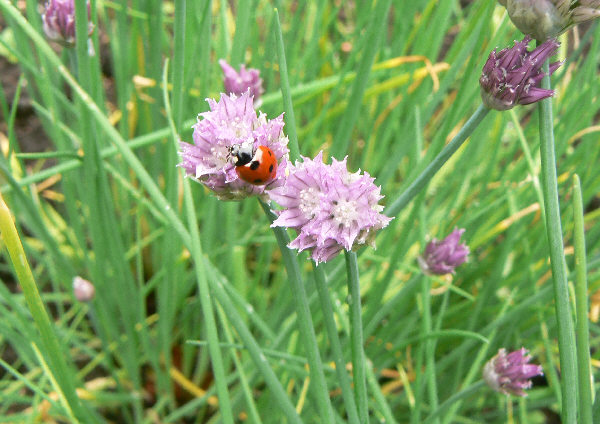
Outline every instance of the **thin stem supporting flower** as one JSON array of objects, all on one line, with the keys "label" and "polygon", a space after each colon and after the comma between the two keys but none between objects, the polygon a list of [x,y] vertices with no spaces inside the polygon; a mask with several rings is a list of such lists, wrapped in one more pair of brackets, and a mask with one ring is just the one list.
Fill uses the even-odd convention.
[{"label": "thin stem supporting flower", "polygon": [[363,423],[368,422],[368,404],[366,384],[365,361],[365,356],[363,342],[363,333],[361,313],[361,306],[359,276],[356,253],[352,251],[345,251],[347,275],[347,279],[349,299],[348,298],[350,313],[350,328],[353,376],[355,394],[358,404],[359,415]]},{"label": "thin stem supporting flower", "polygon": [[[273,231],[280,249],[287,272],[298,317],[297,320],[301,336],[304,342],[309,366],[311,379],[315,387],[315,396],[319,410],[324,423],[334,422],[333,411],[324,375],[322,363],[316,338],[306,293],[300,272],[297,256],[292,250],[287,247],[290,241],[285,228],[273,227]],[[275,217],[266,203],[260,201],[261,206],[270,222],[274,220]]]},{"label": "thin stem supporting flower", "polygon": [[322,267],[317,265],[313,261],[314,276],[326,328],[333,353],[336,367],[336,372],[342,392],[349,423],[360,423],[357,408],[348,374],[346,370],[345,363],[336,325],[334,318],[330,295],[327,285],[324,271]]},{"label": "thin stem supporting flower", "polygon": [[421,173],[405,191],[386,208],[385,214],[389,216],[397,216],[400,211],[423,189],[446,162],[458,149],[477,127],[490,110],[482,104],[478,108],[452,140],[443,149],[435,158]]},{"label": "thin stem supporting flower", "polygon": [[[565,260],[557,182],[554,139],[552,117],[552,101],[550,97],[539,101],[540,150],[543,198],[546,211],[546,226],[553,279],[554,297],[557,320],[559,353],[561,373],[562,403],[562,421],[567,424],[576,423],[577,417],[577,377],[574,326],[570,309]],[[550,89],[549,64],[546,60],[542,70],[546,75],[542,80],[541,85],[542,89]]]}]

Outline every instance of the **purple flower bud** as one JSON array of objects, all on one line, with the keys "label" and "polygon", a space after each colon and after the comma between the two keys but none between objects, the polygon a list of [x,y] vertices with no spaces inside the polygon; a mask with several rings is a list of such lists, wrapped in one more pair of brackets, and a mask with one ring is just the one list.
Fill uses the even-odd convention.
[{"label": "purple flower bud", "polygon": [[507,395],[526,396],[524,389],[531,388],[531,383],[530,379],[535,376],[543,375],[543,370],[541,366],[527,363],[531,360],[531,356],[527,355],[528,351],[524,347],[518,350],[507,354],[505,348],[500,348],[497,355],[486,363],[483,369],[483,377],[487,384],[494,390]]},{"label": "purple flower bud", "polygon": [[303,158],[302,162],[297,161],[295,165],[289,165],[289,174],[284,185],[269,191],[270,198],[285,209],[275,212],[280,216],[273,222],[272,227],[286,227],[295,229],[299,235],[287,246],[302,251],[309,248],[316,263],[325,262],[333,258],[343,249],[350,250],[365,244],[373,245],[376,231],[387,226],[391,218],[380,213],[383,208],[378,202],[384,197],[380,194],[380,188],[374,184],[374,179],[367,173],[351,173],[347,170],[346,159],[339,161],[334,159],[331,165],[323,164],[322,151],[313,159]]},{"label": "purple flower bud", "polygon": [[[74,0],[49,0],[46,4],[45,11],[42,16],[43,26],[44,31],[47,37],[52,40],[71,47],[75,42],[75,5]],[[90,21],[88,31],[90,36],[92,34],[94,27]],[[90,16],[89,2],[87,3],[88,13],[88,21]]]},{"label": "purple flower bud", "polygon": [[95,288],[91,282],[79,276],[74,277],[72,284],[74,295],[77,300],[81,302],[86,302],[90,301],[94,298],[95,294]]},{"label": "purple flower bud", "polygon": [[600,0],[581,0],[577,1],[569,0],[500,0],[500,3],[506,7],[509,16],[516,27],[525,34],[531,35],[535,39],[541,41],[556,37],[573,25],[600,17]]},{"label": "purple flower bud", "polygon": [[[540,70],[544,62],[555,53],[560,44],[555,40],[548,40],[532,51],[526,49],[531,39],[528,35],[520,42],[515,41],[515,45],[511,48],[506,48],[497,53],[495,48],[490,54],[484,66],[480,80],[481,94],[484,105],[489,108],[499,110],[509,110],[517,104],[525,105],[533,103],[554,94],[554,90],[548,90],[537,87],[544,75]],[[555,61],[549,68],[551,74],[563,63]]]},{"label": "purple flower bud", "polygon": [[260,77],[260,71],[252,68],[246,69],[245,65],[242,65],[239,73],[229,64],[225,60],[221,59],[219,62],[224,74],[224,81],[225,93],[232,94],[241,95],[250,89],[250,94],[254,97],[254,101],[256,104],[264,91],[262,85],[262,80]]},{"label": "purple flower bud", "polygon": [[439,241],[435,238],[427,244],[424,254],[418,258],[419,265],[423,271],[428,274],[443,275],[450,273],[454,273],[455,268],[466,261],[469,253],[469,248],[464,244],[459,244],[461,237],[465,230],[463,229],[456,229],[444,239]]},{"label": "purple flower bud", "polygon": [[[272,189],[284,182],[289,150],[287,147],[288,139],[283,132],[283,115],[271,120],[267,119],[265,114],[261,113],[257,116],[251,96],[248,91],[239,96],[222,94],[220,100],[207,99],[211,110],[200,114],[194,127],[193,136],[194,144],[180,142],[181,166],[188,176],[203,184],[214,192],[222,200],[238,200],[255,195],[265,195],[265,190]],[[231,159],[231,148],[242,144],[251,145],[255,150],[259,146],[266,146],[272,151],[278,163],[276,177],[267,185],[253,185],[241,179],[237,173]]]}]

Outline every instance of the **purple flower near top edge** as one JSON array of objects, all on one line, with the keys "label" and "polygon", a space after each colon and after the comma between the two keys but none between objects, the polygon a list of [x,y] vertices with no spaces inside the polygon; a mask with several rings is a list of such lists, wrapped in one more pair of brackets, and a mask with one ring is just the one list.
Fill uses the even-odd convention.
[{"label": "purple flower near top edge", "polygon": [[264,91],[262,85],[262,80],[260,77],[260,71],[252,68],[246,69],[245,65],[241,65],[240,71],[238,72],[228,63],[224,60],[220,58],[219,63],[221,67],[224,75],[224,87],[226,93],[240,95],[250,90],[250,93],[254,98],[256,104]]},{"label": "purple flower near top edge", "polygon": [[303,157],[303,161],[288,166],[289,173],[284,185],[269,191],[270,198],[285,209],[276,211],[278,218],[273,222],[272,227],[286,227],[295,229],[299,235],[287,246],[301,251],[311,249],[311,257],[316,263],[328,261],[337,255],[342,249],[351,250],[365,244],[373,245],[376,231],[387,226],[391,218],[381,214],[383,207],[378,203],[383,197],[380,193],[380,188],[374,184],[374,179],[367,173],[351,173],[347,170],[346,159],[339,161],[332,159],[332,165],[323,164],[323,151],[313,159]]},{"label": "purple flower near top edge", "polygon": [[505,7],[511,20],[518,29],[525,34],[531,35],[534,39],[542,41],[556,37],[567,30],[570,26],[594,19],[600,17],[600,0],[498,0]]},{"label": "purple flower near top edge", "polygon": [[424,273],[428,274],[443,275],[450,273],[454,273],[455,268],[466,261],[470,250],[466,244],[460,244],[460,239],[465,230],[463,229],[456,229],[444,239],[439,241],[435,238],[428,243],[422,256],[418,258],[419,264]]},{"label": "purple flower near top edge", "polygon": [[[45,11],[42,15],[43,27],[45,33],[48,38],[52,40],[71,47],[75,42],[75,5],[74,0],[49,0],[46,4]],[[94,26],[90,21],[87,29],[90,36],[93,32]],[[90,17],[90,6],[87,2],[88,14],[88,21]]]},{"label": "purple flower near top edge", "polygon": [[[180,141],[181,167],[185,170],[186,175],[208,187],[222,200],[239,200],[254,195],[263,195],[265,191],[281,184],[284,179],[289,151],[287,147],[288,139],[283,132],[283,114],[269,121],[264,113],[257,114],[254,108],[253,99],[248,91],[240,96],[221,94],[220,100],[207,99],[211,111],[199,114],[198,121],[193,127],[193,144]],[[276,179],[266,186],[252,185],[239,178],[229,156],[231,146],[244,143],[252,143],[254,148],[262,145],[270,148],[277,158],[278,163]]]},{"label": "purple flower near top edge", "polygon": [[[530,52],[526,49],[532,37],[527,36],[520,42],[515,41],[515,45],[511,48],[506,48],[497,53],[495,48],[490,54],[483,68],[480,80],[481,94],[484,105],[489,108],[499,110],[509,110],[517,104],[525,105],[533,103],[553,95],[554,91],[536,87],[545,75],[541,71],[542,64],[557,51],[560,43],[553,39],[545,42]],[[555,62],[550,65],[549,69],[551,75],[563,62]]]},{"label": "purple flower near top edge", "polygon": [[528,353],[527,349],[523,348],[507,354],[506,349],[501,348],[496,356],[490,359],[485,365],[483,369],[483,377],[487,384],[494,390],[507,395],[526,396],[525,390],[531,387],[531,378],[539,375],[543,375],[543,369],[540,365],[529,364],[531,357]]}]

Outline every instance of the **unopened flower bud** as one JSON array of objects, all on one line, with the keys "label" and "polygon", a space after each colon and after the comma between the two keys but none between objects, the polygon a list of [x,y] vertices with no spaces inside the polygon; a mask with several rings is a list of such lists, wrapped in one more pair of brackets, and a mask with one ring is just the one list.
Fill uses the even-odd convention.
[{"label": "unopened flower bud", "polygon": [[260,71],[252,68],[246,69],[245,65],[241,65],[239,73],[229,64],[225,60],[221,59],[219,63],[223,71],[224,77],[224,86],[226,94],[234,94],[239,96],[250,90],[250,95],[254,97],[255,106],[264,91],[262,85],[262,80],[260,77]]},{"label": "unopened flower bud", "polygon": [[505,349],[501,348],[496,355],[485,364],[483,371],[483,377],[487,384],[494,390],[507,395],[526,396],[524,389],[530,388],[532,383],[530,379],[535,376],[543,375],[542,367],[538,365],[530,364],[531,356],[527,355],[528,351],[524,347],[518,350],[507,354]]},{"label": "unopened flower bud", "polygon": [[460,239],[465,230],[463,229],[456,229],[444,239],[439,241],[435,238],[427,244],[424,254],[418,258],[419,264],[424,272],[428,274],[443,275],[450,273],[454,273],[455,268],[466,261],[470,250],[466,244],[460,244]]},{"label": "unopened flower bud", "polygon": [[81,302],[88,302],[94,299],[95,292],[95,288],[91,282],[79,276],[75,276],[73,280],[73,289],[74,295],[77,300]]},{"label": "unopened flower bud", "polygon": [[[483,68],[480,80],[481,94],[484,105],[489,108],[499,110],[509,110],[517,104],[525,105],[533,103],[553,95],[554,91],[537,87],[545,74],[541,72],[541,67],[546,60],[555,53],[560,44],[555,40],[548,40],[533,50],[528,52],[527,47],[532,38],[526,36],[521,42],[515,42],[514,47],[502,49],[499,53],[494,49],[490,54]],[[563,63],[555,61],[549,68],[551,74]]]}]

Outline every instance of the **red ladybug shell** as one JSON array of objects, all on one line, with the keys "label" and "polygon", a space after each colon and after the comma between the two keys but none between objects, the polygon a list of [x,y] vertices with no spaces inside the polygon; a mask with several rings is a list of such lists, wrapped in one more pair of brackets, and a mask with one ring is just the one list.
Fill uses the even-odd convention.
[{"label": "red ladybug shell", "polygon": [[256,150],[250,162],[240,166],[235,167],[237,173],[240,178],[246,182],[255,185],[264,185],[272,181],[276,177],[277,167],[277,161],[274,154],[270,148],[260,145]]}]

